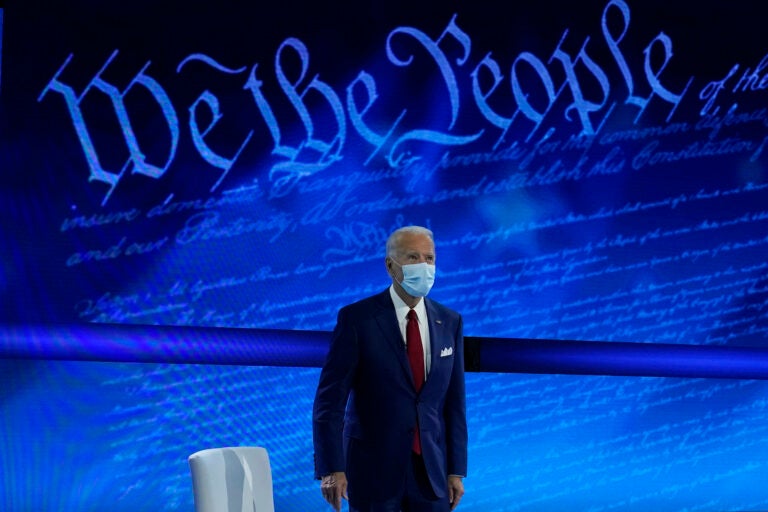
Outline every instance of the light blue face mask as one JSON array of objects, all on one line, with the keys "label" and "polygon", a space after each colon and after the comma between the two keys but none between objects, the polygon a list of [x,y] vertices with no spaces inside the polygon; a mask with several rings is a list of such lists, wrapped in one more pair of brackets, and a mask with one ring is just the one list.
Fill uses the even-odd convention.
[{"label": "light blue face mask", "polygon": [[436,270],[435,265],[431,265],[425,262],[414,264],[401,265],[395,261],[391,260],[400,266],[403,272],[403,279],[400,283],[404,290],[410,295],[414,297],[425,297],[431,289],[434,283]]}]

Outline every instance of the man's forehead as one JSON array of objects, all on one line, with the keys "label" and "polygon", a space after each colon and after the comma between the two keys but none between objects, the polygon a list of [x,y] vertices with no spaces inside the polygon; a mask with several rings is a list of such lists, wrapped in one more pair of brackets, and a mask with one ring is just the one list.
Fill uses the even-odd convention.
[{"label": "man's forehead", "polygon": [[407,233],[402,236],[399,243],[401,250],[408,252],[413,251],[419,251],[434,252],[434,243],[427,235],[412,233]]}]

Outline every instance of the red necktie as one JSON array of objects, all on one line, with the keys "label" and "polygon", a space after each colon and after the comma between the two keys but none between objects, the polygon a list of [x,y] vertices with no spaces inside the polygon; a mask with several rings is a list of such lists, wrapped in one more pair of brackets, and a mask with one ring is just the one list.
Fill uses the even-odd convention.
[{"label": "red necktie", "polygon": [[[416,392],[420,391],[425,379],[425,372],[423,348],[416,311],[412,309],[408,313],[408,320],[406,328],[406,337],[407,353],[413,376]],[[421,447],[419,431],[417,423],[414,436],[413,447],[413,451],[418,454],[421,454]]]}]

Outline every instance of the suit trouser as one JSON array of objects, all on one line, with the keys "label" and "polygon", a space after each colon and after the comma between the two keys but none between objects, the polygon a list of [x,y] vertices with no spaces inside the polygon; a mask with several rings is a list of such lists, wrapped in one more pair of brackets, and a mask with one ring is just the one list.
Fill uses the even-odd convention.
[{"label": "suit trouser", "polygon": [[412,453],[411,458],[411,463],[407,465],[405,483],[402,494],[380,502],[350,502],[349,512],[448,512],[451,508],[447,497],[437,499],[430,485],[422,456]]}]

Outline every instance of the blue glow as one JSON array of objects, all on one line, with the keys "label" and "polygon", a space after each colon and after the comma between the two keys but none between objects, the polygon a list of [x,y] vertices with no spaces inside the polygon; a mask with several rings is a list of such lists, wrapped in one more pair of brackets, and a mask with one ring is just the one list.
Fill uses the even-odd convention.
[{"label": "blue glow", "polygon": [[[251,366],[0,360],[0,385],[4,414],[0,415],[3,484],[0,488],[0,506],[4,510],[92,510],[106,504],[116,512],[133,511],[161,501],[163,510],[192,510],[192,492],[186,457],[199,448],[245,444],[265,445],[271,456],[276,510],[295,512],[324,508],[317,482],[312,479],[311,405],[319,372],[317,368],[255,367]],[[764,488],[754,484],[768,477],[766,442],[766,385],[764,381],[484,373],[467,375],[467,391],[470,434],[470,475],[466,480],[465,510],[583,510],[678,511],[695,508],[702,510],[764,510],[768,504]]]},{"label": "blue glow", "polygon": [[[302,367],[320,367],[324,362],[330,336],[328,332],[129,325],[86,324],[77,326],[50,325],[6,327],[0,328],[0,358],[132,362],[150,362]],[[746,379],[768,379],[768,348],[594,342],[466,337],[468,371],[496,372],[713,378]]]},{"label": "blue glow", "polygon": [[365,2],[342,0],[332,8],[301,0],[194,8],[175,0],[164,11],[142,0],[120,9],[90,1],[10,0],[0,10],[2,93],[0,102],[0,413],[0,510],[135,510],[160,500],[167,510],[189,510],[191,503],[186,455],[215,444],[265,444],[273,455],[278,510],[320,510],[323,506],[312,473],[309,420],[313,390],[338,308],[390,285],[383,264],[386,235],[403,224],[427,225],[436,235],[437,273],[431,297],[463,313],[469,367],[470,469],[462,510],[707,511],[766,510],[765,395],[768,372],[768,208],[768,55],[754,40],[765,19],[758,5],[708,4],[706,11],[668,0],[607,0],[592,5],[558,0],[519,3]]}]

